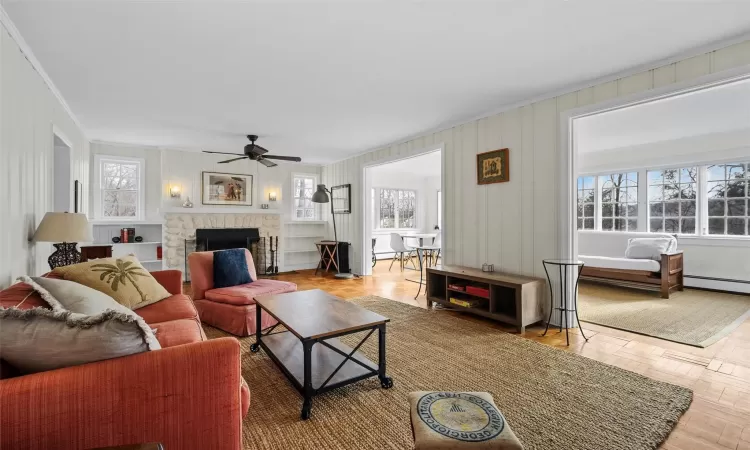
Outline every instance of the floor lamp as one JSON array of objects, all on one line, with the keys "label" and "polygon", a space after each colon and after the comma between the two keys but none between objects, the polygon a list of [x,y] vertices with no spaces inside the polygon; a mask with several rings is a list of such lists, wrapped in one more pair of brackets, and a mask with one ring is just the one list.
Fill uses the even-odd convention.
[{"label": "floor lamp", "polygon": [[334,276],[338,278],[349,279],[353,278],[353,274],[349,273],[342,273],[340,269],[340,264],[339,249],[335,219],[334,208],[332,200],[332,192],[323,184],[318,184],[316,192],[312,195],[312,202],[317,203],[331,203],[331,210],[334,232],[334,240],[335,244],[337,273]]}]

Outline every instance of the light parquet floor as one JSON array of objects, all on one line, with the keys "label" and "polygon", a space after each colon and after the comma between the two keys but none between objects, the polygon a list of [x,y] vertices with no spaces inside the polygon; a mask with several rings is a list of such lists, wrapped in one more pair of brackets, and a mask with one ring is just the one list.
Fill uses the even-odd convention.
[{"label": "light parquet floor", "polygon": [[[750,450],[750,321],[746,321],[729,335],[708,348],[697,348],[591,324],[584,323],[584,331],[590,339],[587,343],[577,330],[571,330],[571,346],[565,346],[565,334],[554,329],[542,338],[543,326],[528,327],[523,337],[584,356],[656,379],[688,387],[694,390],[693,403],[661,448],[670,450],[715,449],[727,449]],[[409,278],[416,279],[419,275],[413,271],[400,272],[397,263],[389,273],[388,266],[390,261],[382,260],[375,267],[373,276],[350,280],[335,279],[332,274],[316,275],[311,270],[278,275],[278,279],[295,282],[301,290],[318,288],[343,298],[352,298],[367,295],[375,295],[422,307],[426,305],[424,294],[414,301],[418,285],[405,280]],[[488,326],[496,326],[513,332],[512,328],[487,321]]]}]

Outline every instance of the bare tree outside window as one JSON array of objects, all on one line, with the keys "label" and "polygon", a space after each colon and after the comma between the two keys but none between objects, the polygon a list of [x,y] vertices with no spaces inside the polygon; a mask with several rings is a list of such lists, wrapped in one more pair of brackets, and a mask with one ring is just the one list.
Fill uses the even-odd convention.
[{"label": "bare tree outside window", "polygon": [[315,178],[311,177],[295,176],[293,180],[293,220],[316,220],[316,208],[312,201],[312,197],[315,187]]},{"label": "bare tree outside window", "polygon": [[[384,229],[409,228],[416,228],[416,192],[412,190],[406,190],[382,188],[379,195],[379,204],[374,205],[373,212],[378,215],[373,218],[375,228]],[[375,201],[375,189],[373,189],[373,198]]]},{"label": "bare tree outside window", "polygon": [[638,197],[637,193],[638,179],[638,172],[630,172],[607,175],[603,177],[601,202],[602,206],[602,230],[609,231],[637,231],[638,227]]},{"label": "bare tree outside window", "polygon": [[395,206],[398,191],[391,189],[382,189],[380,195],[380,205],[379,228],[395,228]]},{"label": "bare tree outside window", "polygon": [[134,218],[138,216],[139,202],[140,176],[141,166],[138,162],[107,160],[101,160],[100,167],[100,179],[102,215],[107,218],[114,218],[121,217]]},{"label": "bare tree outside window", "polygon": [[698,169],[697,167],[648,171],[649,231],[686,234],[696,234]]},{"label": "bare tree outside window", "polygon": [[750,209],[750,192],[748,192],[750,181],[750,163],[729,163],[731,164],[712,165],[707,167],[707,178],[708,234],[715,235],[749,235]]},{"label": "bare tree outside window", "polygon": [[592,230],[595,229],[595,200],[596,176],[578,177],[577,188],[577,199],[578,203],[577,208],[577,225],[578,229]]}]

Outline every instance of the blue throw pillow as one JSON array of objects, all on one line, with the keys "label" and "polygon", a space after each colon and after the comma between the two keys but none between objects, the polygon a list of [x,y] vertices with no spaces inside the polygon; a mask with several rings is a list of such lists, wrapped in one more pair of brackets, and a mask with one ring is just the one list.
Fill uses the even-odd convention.
[{"label": "blue throw pillow", "polygon": [[220,288],[236,286],[253,282],[250,276],[244,249],[229,249],[231,250],[214,251],[213,264],[214,288]]}]

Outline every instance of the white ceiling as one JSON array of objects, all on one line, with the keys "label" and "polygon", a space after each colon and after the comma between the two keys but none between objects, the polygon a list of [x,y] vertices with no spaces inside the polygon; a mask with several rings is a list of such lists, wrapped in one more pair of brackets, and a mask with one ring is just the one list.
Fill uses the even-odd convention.
[{"label": "white ceiling", "polygon": [[177,1],[0,1],[92,139],[194,150],[239,151],[246,142],[244,134],[260,134],[260,144],[280,154],[303,156],[306,162],[329,162],[496,109],[500,107],[666,57],[750,30],[750,2],[610,0],[464,1],[247,1],[243,2]]},{"label": "white ceiling", "polygon": [[713,88],[706,89],[679,96],[582,118],[575,121],[576,139],[577,150],[581,153],[587,153],[664,141],[744,129],[750,129],[750,79]]},{"label": "white ceiling", "polygon": [[398,175],[406,177],[432,177],[441,175],[441,151],[437,150],[429,153],[414,157],[372,167],[369,172],[373,176],[385,175],[383,176]]}]

